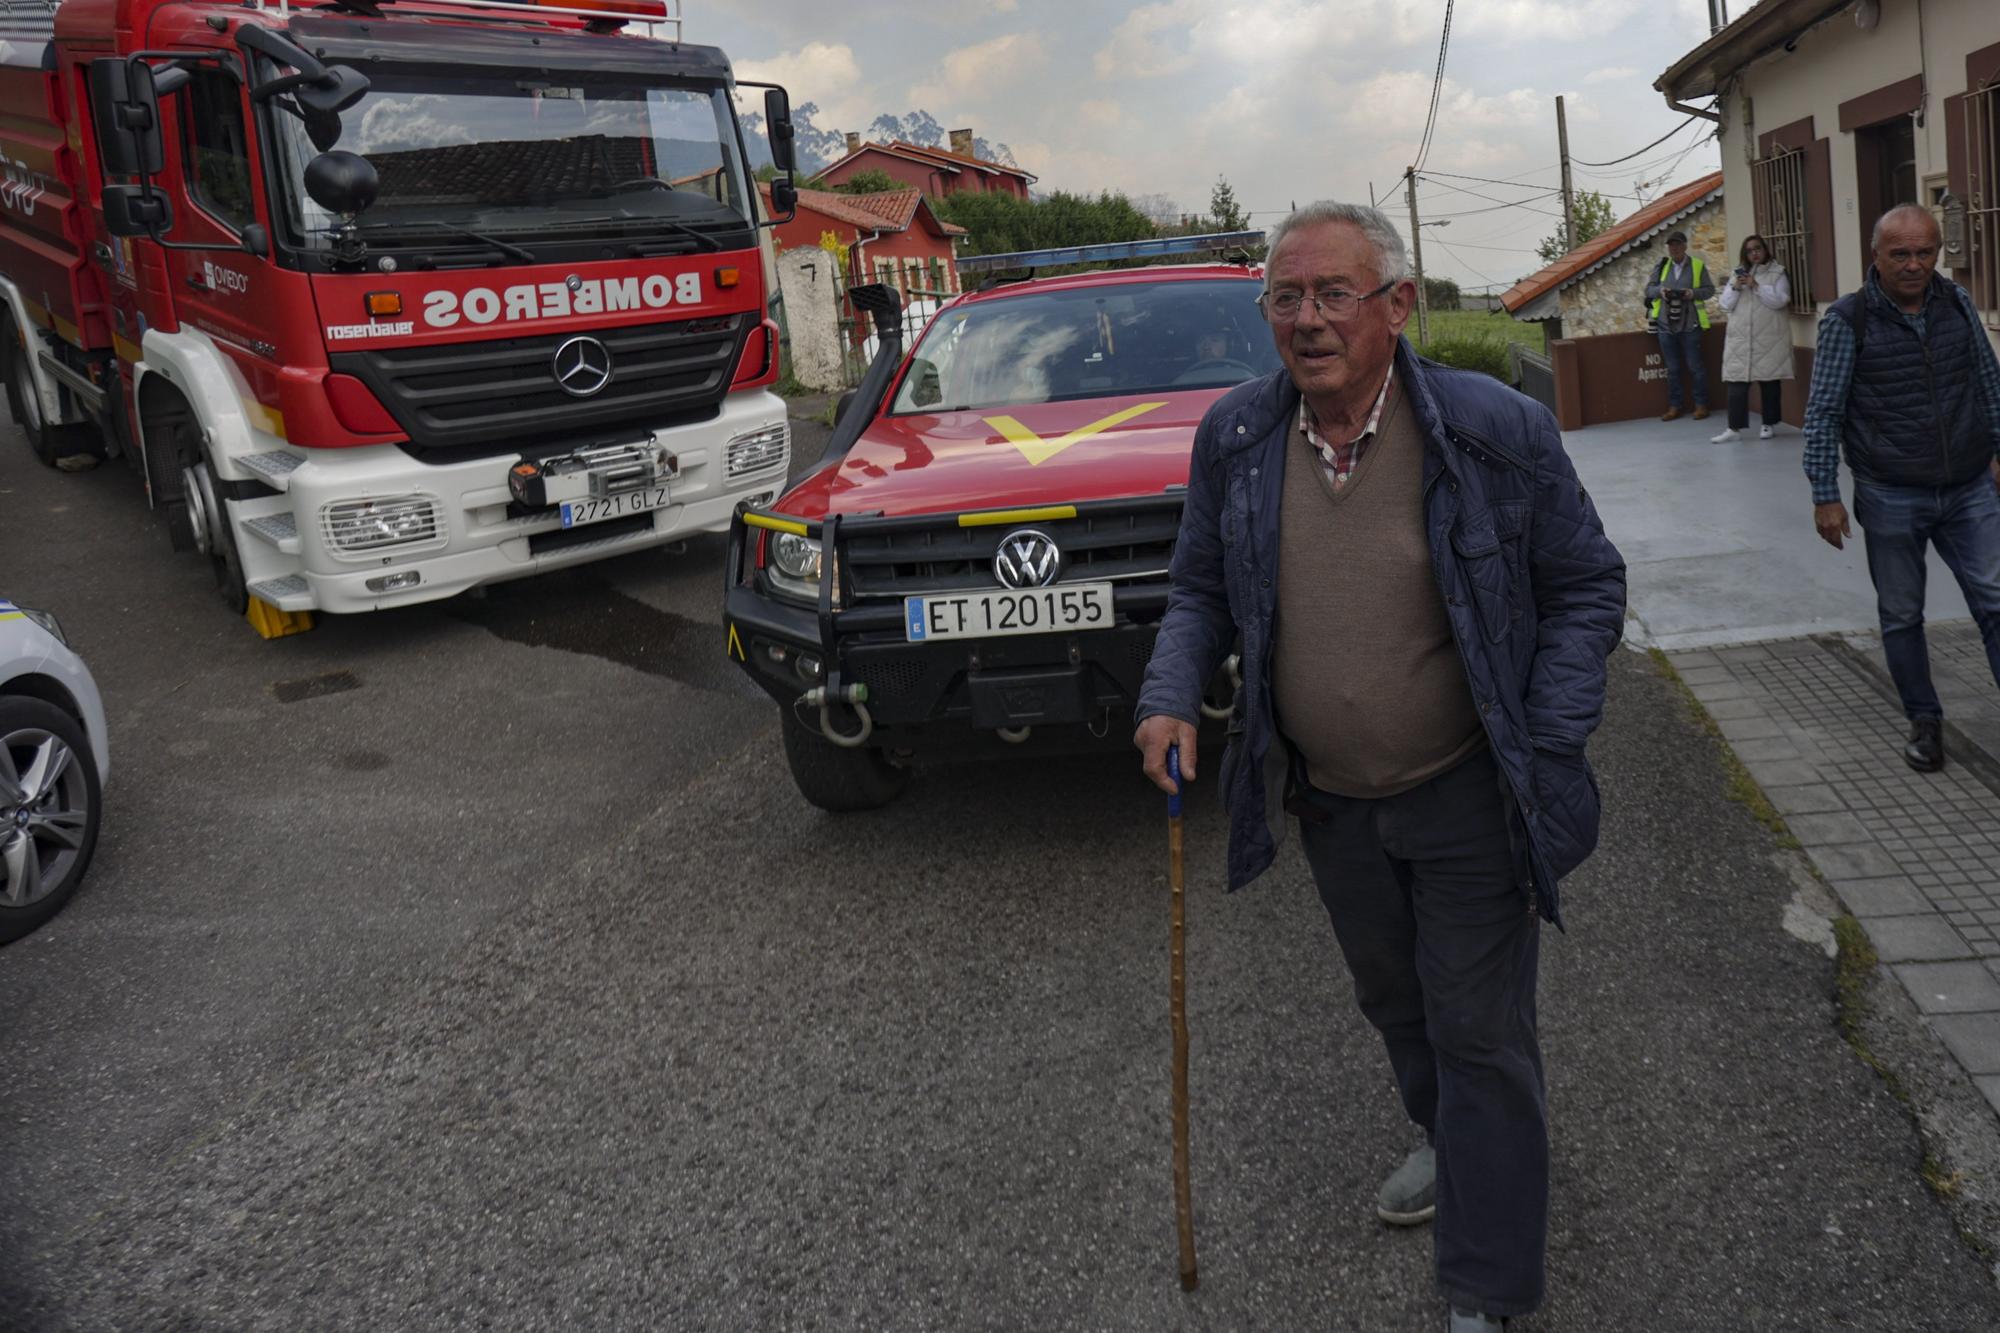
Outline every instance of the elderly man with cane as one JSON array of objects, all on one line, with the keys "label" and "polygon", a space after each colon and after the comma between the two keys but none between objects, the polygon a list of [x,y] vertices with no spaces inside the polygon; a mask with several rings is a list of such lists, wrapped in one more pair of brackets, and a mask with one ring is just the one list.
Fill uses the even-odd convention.
[{"label": "elderly man with cane", "polygon": [[1596,845],[1599,795],[1583,750],[1603,711],[1607,658],[1622,633],[1625,569],[1567,459],[1551,414],[1488,377],[1424,362],[1400,336],[1417,300],[1399,235],[1377,209],[1322,201],[1296,211],[1273,229],[1262,302],[1284,370],[1239,385],[1209,410],[1197,433],[1166,612],[1140,698],[1136,739],[1147,775],[1170,792],[1169,749],[1176,746],[1183,780],[1196,780],[1201,690],[1240,634],[1242,682],[1219,780],[1229,811],[1228,888],[1240,888],[1271,866],[1291,812],[1365,1016],[1382,1034],[1406,1112],[1428,1139],[1389,1177],[1376,1208],[1396,1225],[1435,1220],[1437,1280],[1452,1330],[1494,1329],[1542,1302],[1548,1203],[1548,1127],[1534,1004],[1540,921],[1560,922],[1557,885]]}]

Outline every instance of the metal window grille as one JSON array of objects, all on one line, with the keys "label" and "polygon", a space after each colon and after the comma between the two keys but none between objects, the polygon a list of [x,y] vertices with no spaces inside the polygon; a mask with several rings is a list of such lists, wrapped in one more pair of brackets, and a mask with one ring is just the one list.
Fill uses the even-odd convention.
[{"label": "metal window grille", "polygon": [[1967,165],[1966,236],[1972,277],[1970,289],[1980,310],[2000,313],[2000,82],[1967,94],[1963,103]]},{"label": "metal window grille", "polygon": [[1810,220],[1807,211],[1805,152],[1793,149],[1751,163],[1754,209],[1757,231],[1766,241],[1773,258],[1782,263],[1789,278],[1792,313],[1811,314],[1815,309],[1812,293]]}]

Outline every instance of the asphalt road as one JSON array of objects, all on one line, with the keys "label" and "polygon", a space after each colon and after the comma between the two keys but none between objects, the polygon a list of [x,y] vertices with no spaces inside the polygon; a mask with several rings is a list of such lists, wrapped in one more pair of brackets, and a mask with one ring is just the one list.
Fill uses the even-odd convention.
[{"label": "asphalt road", "polygon": [[[0,436],[0,593],[58,610],[107,694],[115,764],[93,876],[61,918],[0,956],[0,1325],[33,1329],[383,1327],[1398,1329],[1435,1327],[1427,1234],[1379,1226],[1372,1191],[1410,1144],[1378,1044],[1361,1020],[1295,846],[1257,888],[1223,896],[1221,811],[1200,782],[1188,813],[1194,1174],[1202,1288],[1177,1288],[1168,1147],[1164,810],[1124,756],[927,768],[891,811],[835,820],[791,791],[771,706],[722,659],[717,539],[407,612],[325,619],[314,633],[265,644],[219,607],[202,568],[171,554],[128,476],[41,470],[11,430]],[[1725,798],[1714,751],[1642,657],[1617,656],[1609,721],[1593,746],[1609,811],[1600,854],[1567,885],[1569,934],[1545,941],[1542,1007],[1556,1145],[1550,1305],[1524,1329],[1970,1329],[2000,1325],[1994,1280],[1920,1181],[1911,1120],[1835,1030],[1830,961],[1780,927],[1795,888],[1761,827]]]}]

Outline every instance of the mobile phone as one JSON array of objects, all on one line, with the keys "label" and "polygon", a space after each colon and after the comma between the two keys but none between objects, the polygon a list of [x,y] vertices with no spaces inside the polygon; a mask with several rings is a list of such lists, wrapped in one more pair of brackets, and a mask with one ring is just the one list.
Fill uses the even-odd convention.
[{"label": "mobile phone", "polygon": [[1751,271],[1749,266],[1738,266],[1735,270],[1735,276],[1740,277],[1747,276]]}]

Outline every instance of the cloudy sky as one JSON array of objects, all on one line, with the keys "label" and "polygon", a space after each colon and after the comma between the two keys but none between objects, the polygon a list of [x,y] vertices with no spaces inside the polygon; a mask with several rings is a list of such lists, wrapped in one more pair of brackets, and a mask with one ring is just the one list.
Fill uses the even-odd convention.
[{"label": "cloudy sky", "polygon": [[[1272,222],[1294,201],[1393,195],[1398,217],[1406,219],[1399,178],[1416,153],[1428,108],[1446,0],[1173,0],[1135,5],[1108,0],[885,0],[835,7],[796,0],[686,0],[687,39],[724,47],[743,76],[783,81],[796,103],[818,103],[818,127],[864,130],[877,114],[921,110],[1009,147],[1042,188],[1168,196],[1187,212],[1204,212],[1217,174],[1225,175],[1255,224]],[[1461,0],[1456,6],[1440,107],[1417,198],[1425,225],[1425,269],[1472,286],[1505,285],[1540,265],[1532,249],[1560,218],[1559,183],[1554,96],[1565,95],[1572,158],[1603,163],[1636,150],[1680,123],[1650,82],[1707,34],[1706,0]],[[1718,168],[1718,151],[1701,122],[1630,162],[1606,169],[1576,168],[1576,189],[1601,188],[1621,217],[1664,188]]]}]

